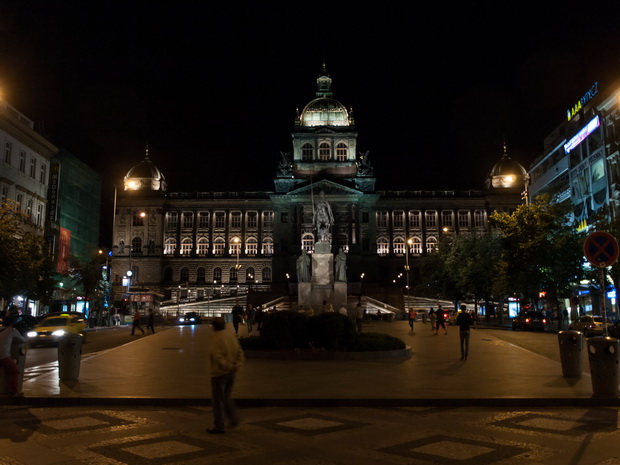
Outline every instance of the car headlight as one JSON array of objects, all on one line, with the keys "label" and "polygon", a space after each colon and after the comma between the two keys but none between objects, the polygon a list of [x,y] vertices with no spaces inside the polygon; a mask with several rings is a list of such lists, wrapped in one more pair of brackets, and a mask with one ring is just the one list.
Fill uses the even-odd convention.
[{"label": "car headlight", "polygon": [[190,322],[194,322],[195,320],[195,318],[190,318],[189,320]]},{"label": "car headlight", "polygon": [[52,336],[59,337],[59,336],[63,336],[66,332],[65,330],[60,329],[52,332]]},{"label": "car headlight", "polygon": [[36,337],[37,336],[37,332],[35,331],[30,331],[27,333],[27,337],[32,338]]},{"label": "car headlight", "polygon": [[184,318],[179,318],[178,321],[182,323],[183,322],[185,321]]}]

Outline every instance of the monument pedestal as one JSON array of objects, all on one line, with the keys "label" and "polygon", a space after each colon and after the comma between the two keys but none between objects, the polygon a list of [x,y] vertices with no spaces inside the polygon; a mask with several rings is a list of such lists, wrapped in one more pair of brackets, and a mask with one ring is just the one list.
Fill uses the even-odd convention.
[{"label": "monument pedestal", "polygon": [[298,304],[301,310],[308,305],[312,307],[316,313],[320,313],[324,301],[331,303],[335,311],[343,304],[347,303],[347,282],[334,282],[334,257],[331,251],[331,245],[326,242],[320,242],[315,244],[315,252],[312,256],[311,275],[311,283],[298,283]]}]

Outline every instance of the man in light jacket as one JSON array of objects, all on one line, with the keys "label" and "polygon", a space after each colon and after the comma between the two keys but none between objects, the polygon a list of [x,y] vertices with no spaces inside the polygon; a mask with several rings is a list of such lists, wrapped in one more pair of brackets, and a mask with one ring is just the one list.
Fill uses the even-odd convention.
[{"label": "man in light jacket", "polygon": [[218,316],[212,320],[213,333],[209,358],[212,390],[212,406],[214,418],[214,427],[206,430],[211,434],[225,434],[225,420],[229,420],[228,426],[234,428],[239,422],[235,404],[231,396],[236,373],[241,367],[244,361],[244,354],[238,340],[232,333],[225,330],[226,326],[224,318]]},{"label": "man in light jacket", "polygon": [[29,339],[21,335],[13,326],[14,321],[12,316],[6,316],[3,321],[3,327],[0,327],[0,367],[4,368],[8,375],[9,383],[9,393],[11,397],[18,397],[22,395],[18,392],[19,375],[19,370],[17,365],[11,354],[11,348],[13,341],[27,343]]}]

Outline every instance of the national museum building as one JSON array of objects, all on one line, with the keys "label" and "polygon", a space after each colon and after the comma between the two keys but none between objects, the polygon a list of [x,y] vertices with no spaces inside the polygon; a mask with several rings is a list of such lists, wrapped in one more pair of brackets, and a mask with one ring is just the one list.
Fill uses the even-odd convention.
[{"label": "national museum building", "polygon": [[332,214],[328,240],[331,253],[345,252],[348,294],[370,294],[390,289],[392,294],[402,296],[406,287],[404,268],[406,261],[411,265],[411,288],[416,284],[416,261],[435,249],[442,235],[483,232],[489,230],[488,218],[495,211],[513,211],[521,201],[525,169],[504,154],[496,164],[489,163],[489,173],[484,190],[450,191],[407,190],[375,191],[376,179],[368,154],[357,152],[357,133],[351,112],[333,96],[331,79],[324,69],[317,80],[316,96],[296,116],[292,136],[292,153],[282,153],[280,160],[274,160],[274,190],[258,192],[170,192],[163,175],[148,155],[128,172],[124,179],[124,190],[117,193],[113,231],[113,266],[115,301],[119,302],[131,295],[131,300],[149,300],[153,294],[166,299],[203,299],[213,295],[229,295],[248,290],[296,294],[296,263],[302,252],[313,253],[318,240],[313,208],[321,197],[329,203]]}]

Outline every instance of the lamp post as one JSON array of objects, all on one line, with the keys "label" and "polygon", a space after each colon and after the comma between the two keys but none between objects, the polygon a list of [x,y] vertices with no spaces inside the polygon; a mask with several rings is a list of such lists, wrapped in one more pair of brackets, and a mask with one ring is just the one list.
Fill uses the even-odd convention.
[{"label": "lamp post", "polygon": [[240,262],[239,264],[240,248],[240,238],[236,237],[232,239],[235,245],[236,257],[236,263],[234,268],[238,271],[241,267]]},{"label": "lamp post", "polygon": [[407,297],[409,297],[409,273],[410,269],[409,260],[409,250],[413,242],[411,238],[407,240],[406,247],[406,263],[404,268],[406,272],[406,289]]}]

